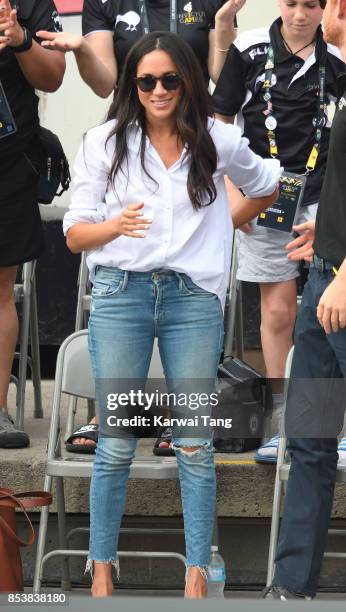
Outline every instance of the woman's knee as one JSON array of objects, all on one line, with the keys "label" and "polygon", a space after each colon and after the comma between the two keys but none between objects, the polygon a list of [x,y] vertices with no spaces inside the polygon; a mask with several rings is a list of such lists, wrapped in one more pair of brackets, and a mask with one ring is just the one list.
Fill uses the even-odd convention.
[{"label": "woman's knee", "polygon": [[267,329],[275,333],[279,333],[286,330],[292,330],[295,322],[297,312],[296,293],[296,284],[294,279],[285,283],[261,284],[261,327]]},{"label": "woman's knee", "polygon": [[286,302],[282,301],[274,301],[269,305],[262,309],[261,326],[272,331],[272,332],[277,333],[287,330],[292,330],[296,319],[296,305],[294,304],[293,306]]},{"label": "woman's knee", "polygon": [[172,446],[176,453],[177,459],[181,458],[184,462],[195,463],[208,463],[213,464],[213,446],[211,441],[206,440],[206,441],[196,442],[196,444],[190,444],[190,441],[186,444],[182,441],[173,442]]},{"label": "woman's knee", "polygon": [[12,266],[10,267],[0,267],[0,303],[4,303],[15,300],[13,294],[17,271],[18,266]]},{"label": "woman's knee", "polygon": [[102,460],[103,463],[113,467],[114,468],[127,466],[131,464],[136,448],[136,440],[131,438],[122,438],[118,437],[110,438],[101,436],[99,439],[96,451],[97,458]]}]

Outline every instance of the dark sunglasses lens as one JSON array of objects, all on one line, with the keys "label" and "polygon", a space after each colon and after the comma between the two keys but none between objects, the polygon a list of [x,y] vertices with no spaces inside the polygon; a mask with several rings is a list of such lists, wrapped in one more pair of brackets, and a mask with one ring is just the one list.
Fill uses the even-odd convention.
[{"label": "dark sunglasses lens", "polygon": [[137,78],[137,84],[140,89],[144,92],[148,92],[154,90],[156,85],[156,79],[152,77],[148,76],[144,77],[141,77]]},{"label": "dark sunglasses lens", "polygon": [[162,78],[162,83],[163,87],[167,90],[174,90],[178,88],[181,85],[182,81],[180,76],[178,75],[167,75]]},{"label": "dark sunglasses lens", "polygon": [[161,80],[163,87],[167,90],[175,90],[181,85],[182,81],[181,77],[178,75],[171,74],[173,75],[166,75],[159,79],[151,76],[137,77],[136,82],[141,91],[145,92],[149,92],[154,90],[156,86],[157,80]]}]

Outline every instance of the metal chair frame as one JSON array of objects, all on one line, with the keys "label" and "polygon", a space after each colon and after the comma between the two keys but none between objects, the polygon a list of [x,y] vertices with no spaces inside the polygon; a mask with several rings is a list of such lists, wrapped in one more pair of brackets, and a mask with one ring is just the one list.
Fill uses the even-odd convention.
[{"label": "metal chair frame", "polygon": [[[14,357],[18,359],[19,363],[18,377],[11,376],[11,381],[15,383],[17,391],[16,396],[16,415],[15,422],[16,426],[19,430],[23,430],[24,426],[25,393],[26,389],[27,371],[28,366],[31,368],[34,391],[34,418],[43,418],[41,390],[40,355],[39,348],[39,339],[37,307],[36,284],[35,272],[36,264],[35,260],[23,264],[22,271],[22,282],[14,284],[14,296],[15,304],[22,304],[22,312],[20,324],[19,351],[15,353]],[[31,358],[28,354],[29,339],[31,347]]]},{"label": "metal chair frame", "polygon": [[[281,435],[279,439],[278,454],[276,469],[276,473],[274,489],[272,515],[270,535],[269,549],[267,573],[267,586],[271,586],[274,575],[275,569],[275,558],[277,546],[280,522],[280,514],[283,496],[289,476],[290,464],[287,458],[286,448],[287,444],[285,436]],[[287,357],[285,371],[285,389],[284,400],[285,404],[284,409],[286,407],[288,384],[290,375],[294,351],[294,347],[292,347]],[[337,466],[336,482],[341,483],[346,483],[346,466]],[[338,558],[346,559],[346,552],[324,552],[324,558]],[[329,535],[346,536],[346,530],[334,529],[329,529]]]}]

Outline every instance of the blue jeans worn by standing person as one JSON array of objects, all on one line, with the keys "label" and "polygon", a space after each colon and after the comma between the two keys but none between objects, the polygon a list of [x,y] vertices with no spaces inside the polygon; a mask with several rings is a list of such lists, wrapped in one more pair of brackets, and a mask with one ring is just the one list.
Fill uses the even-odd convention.
[{"label": "blue jeans worn by standing person", "polygon": [[346,328],[327,335],[317,319],[316,311],[320,298],[334,277],[331,264],[314,255],[314,262],[310,269],[309,278],[305,286],[295,330],[294,350],[285,421],[288,448],[292,460],[276,557],[273,586],[282,587],[292,592],[314,597],[316,593],[329,527],[338,457],[337,450],[337,436],[342,428],[345,404],[344,380],[346,373]]},{"label": "blue jeans worn by standing person", "polygon": [[[166,379],[179,387],[184,379],[197,379],[215,381],[223,342],[223,314],[221,304],[217,296],[200,288],[186,275],[167,270],[144,272],[129,272],[115,268],[98,266],[94,282],[92,308],[89,323],[89,344],[100,414],[100,424],[106,408],[104,398],[98,391],[100,379],[112,379],[114,386],[122,379],[146,380],[152,355],[154,337],[158,337],[158,345]],[[134,437],[103,437],[101,428],[92,477],[90,499],[90,546],[87,570],[92,570],[92,562],[111,562],[119,570],[117,558],[118,536],[125,505],[127,480],[137,441]],[[211,432],[207,427],[203,429],[208,435],[201,438],[173,437],[179,471],[185,530],[187,567],[197,566],[203,575],[209,563],[215,508],[216,486]],[[197,447],[195,451],[186,452],[183,448]],[[171,407],[173,417],[175,408]]]}]

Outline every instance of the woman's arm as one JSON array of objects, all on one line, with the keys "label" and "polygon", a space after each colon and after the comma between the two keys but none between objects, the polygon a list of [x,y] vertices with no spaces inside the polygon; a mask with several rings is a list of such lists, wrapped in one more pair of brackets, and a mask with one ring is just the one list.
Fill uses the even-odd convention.
[{"label": "woman's arm", "polygon": [[109,31],[94,32],[86,37],[76,34],[65,32],[58,33],[43,31],[38,31],[37,36],[43,39],[42,46],[52,49],[63,51],[72,51],[75,56],[80,74],[82,78],[98,96],[106,98],[111,94],[116,84],[118,75],[117,64],[114,52],[113,33]]},{"label": "woman's arm", "polygon": [[145,205],[142,203],[129,205],[118,217],[99,223],[78,223],[74,225],[68,230],[66,241],[68,247],[73,253],[77,253],[97,248],[108,243],[122,235],[135,238],[144,238],[145,234],[137,232],[149,229],[152,221],[144,218],[141,210]]},{"label": "woman's arm", "polygon": [[16,55],[17,61],[26,79],[33,88],[48,92],[55,92],[61,85],[65,70],[65,57],[60,51],[48,52],[44,49],[34,40],[30,49],[26,51],[16,54],[16,47],[21,46],[24,42],[24,31],[17,19],[17,11],[12,9],[8,0],[4,0],[4,5],[3,14],[6,15],[6,20],[1,23],[1,44],[0,51],[9,45]]},{"label": "woman's arm", "polygon": [[230,207],[231,211],[234,228],[236,229],[242,226],[259,215],[259,213],[267,208],[277,201],[279,194],[279,188],[276,187],[275,191],[268,196],[255,198],[244,197],[239,191],[239,197],[230,203]]},{"label": "woman's arm", "polygon": [[261,211],[266,209],[277,200],[279,193],[278,184],[282,171],[278,159],[264,159],[253,152],[249,146],[249,141],[241,136],[241,130],[231,125],[222,125],[216,121],[213,127],[215,131],[215,137],[218,147],[220,168],[230,180],[226,182],[226,188],[233,220],[234,226],[238,228],[257,216]]},{"label": "woman's arm", "polygon": [[227,0],[224,4],[217,12],[215,18],[215,30],[209,32],[209,43],[208,66],[210,76],[213,82],[217,83],[219,77],[225,62],[228,50],[235,39],[237,34],[237,30],[234,26],[234,20],[237,13],[244,5],[247,0]]}]

